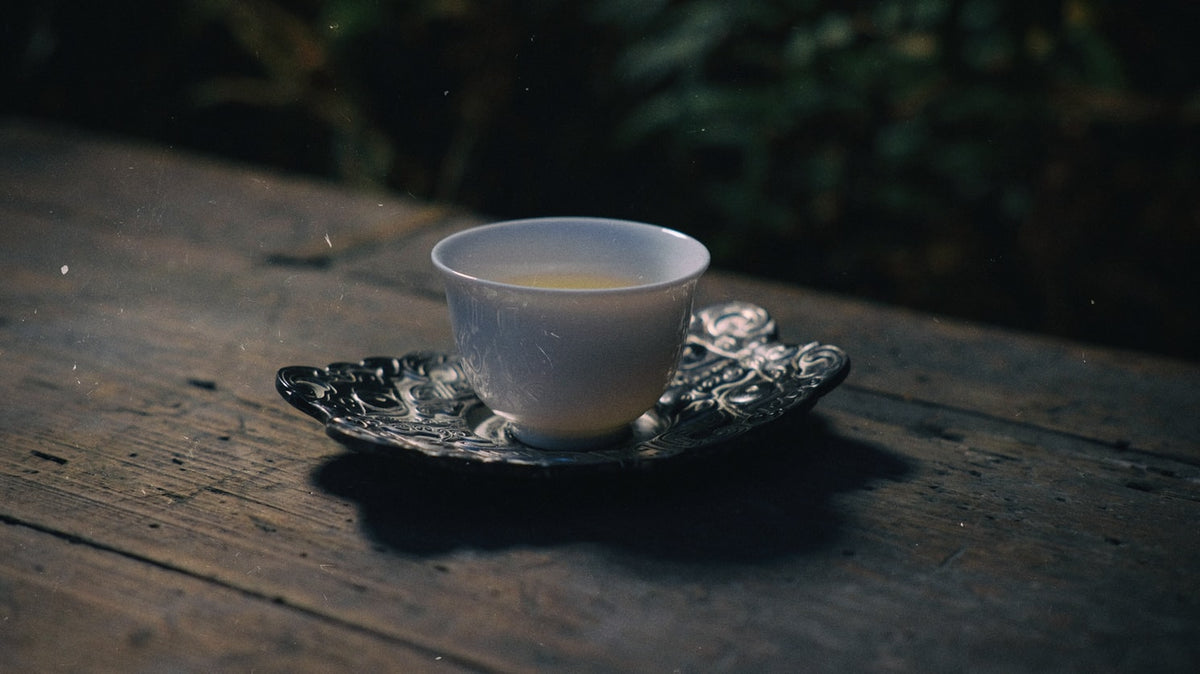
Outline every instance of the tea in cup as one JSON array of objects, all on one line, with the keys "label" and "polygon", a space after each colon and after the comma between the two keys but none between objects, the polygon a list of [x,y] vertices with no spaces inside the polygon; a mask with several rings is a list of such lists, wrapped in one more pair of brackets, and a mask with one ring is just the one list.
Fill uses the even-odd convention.
[{"label": "tea in cup", "polygon": [[446,237],[433,248],[432,261],[444,278],[452,328],[466,374],[480,400],[496,414],[510,421],[516,437],[525,444],[546,449],[594,449],[620,440],[634,420],[653,407],[667,387],[678,363],[690,320],[695,286],[711,260],[707,249],[694,238],[660,226],[603,218],[553,217],[510,221],[476,227]]}]

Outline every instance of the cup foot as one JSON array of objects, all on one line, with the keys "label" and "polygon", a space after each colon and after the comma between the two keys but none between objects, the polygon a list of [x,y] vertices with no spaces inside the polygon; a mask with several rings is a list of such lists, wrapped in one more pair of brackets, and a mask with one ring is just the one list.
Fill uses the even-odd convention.
[{"label": "cup foot", "polygon": [[615,444],[629,435],[630,431],[629,425],[625,425],[614,430],[596,435],[561,435],[541,432],[517,426],[513,428],[513,433],[524,444],[540,449],[554,451],[584,451],[598,449]]}]

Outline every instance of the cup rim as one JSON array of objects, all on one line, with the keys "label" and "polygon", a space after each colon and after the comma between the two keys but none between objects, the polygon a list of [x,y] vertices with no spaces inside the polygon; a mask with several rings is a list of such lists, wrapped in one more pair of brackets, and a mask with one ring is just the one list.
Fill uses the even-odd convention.
[{"label": "cup rim", "polygon": [[[711,261],[711,253],[703,243],[691,236],[668,227],[624,219],[583,216],[548,216],[500,221],[471,227],[449,235],[437,242],[431,252],[431,259],[435,267],[446,276],[464,281],[491,287],[519,290],[523,292],[585,294],[623,293],[649,291],[675,286],[698,279],[708,268]],[[555,288],[511,283],[465,272],[451,266],[445,259],[448,250],[464,240],[487,234],[499,229],[548,224],[553,222],[570,223],[584,225],[600,225],[652,231],[682,240],[687,245],[693,247],[697,260],[682,273],[678,273],[662,280],[614,287],[588,288]]]}]

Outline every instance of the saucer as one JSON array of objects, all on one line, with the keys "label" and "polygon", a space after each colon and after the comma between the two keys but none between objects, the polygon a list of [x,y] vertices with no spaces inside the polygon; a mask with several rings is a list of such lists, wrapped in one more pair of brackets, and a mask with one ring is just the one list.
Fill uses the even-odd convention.
[{"label": "saucer", "polygon": [[451,467],[519,471],[640,467],[711,448],[791,412],[810,409],[819,398],[840,384],[849,371],[849,358],[840,348],[815,342],[800,346],[780,343],[775,322],[763,308],[740,301],[707,307],[693,314],[681,361],[667,389],[653,409],[634,421],[626,438],[602,449],[549,451],[525,445],[514,437],[509,422],[493,414],[475,395],[456,356],[430,351],[414,352],[399,358],[368,358],[356,363],[338,362],[321,369],[301,366],[284,367],[277,373],[276,388],[289,403],[325,424],[326,433],[352,450],[430,459]]}]

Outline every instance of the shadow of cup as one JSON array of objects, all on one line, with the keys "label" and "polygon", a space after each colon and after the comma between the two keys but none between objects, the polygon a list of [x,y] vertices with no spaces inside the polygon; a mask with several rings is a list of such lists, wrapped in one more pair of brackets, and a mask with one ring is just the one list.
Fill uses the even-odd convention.
[{"label": "shadow of cup", "polygon": [[387,549],[406,554],[440,554],[459,549],[499,550],[515,546],[549,546],[589,541],[621,553],[689,563],[745,563],[812,550],[835,542],[843,518],[831,505],[831,497],[839,492],[870,488],[874,481],[901,479],[910,469],[906,461],[882,449],[831,434],[818,415],[810,414],[784,419],[734,441],[720,451],[635,472],[542,478],[464,474],[444,471],[424,463],[369,454],[345,454],[319,467],[313,476],[318,487],[359,504],[364,532]]}]

